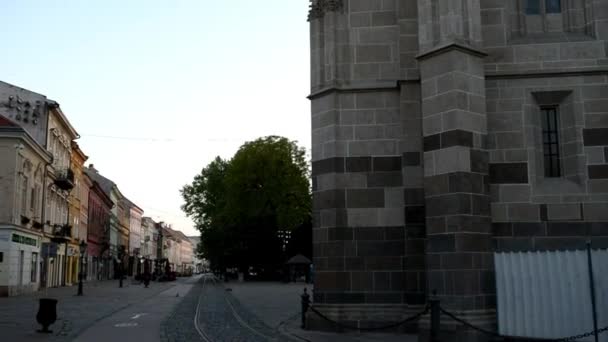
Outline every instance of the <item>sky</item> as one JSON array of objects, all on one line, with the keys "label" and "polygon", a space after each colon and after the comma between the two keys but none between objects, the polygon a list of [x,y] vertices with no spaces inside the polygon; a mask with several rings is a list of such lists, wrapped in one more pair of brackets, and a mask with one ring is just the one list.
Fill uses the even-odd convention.
[{"label": "sky", "polygon": [[223,1],[201,0],[107,0],[101,1],[1,0],[0,5],[0,80],[44,95],[60,103],[63,111],[81,136],[78,143],[100,173],[116,182],[122,193],[145,211],[145,215],[168,223],[190,235],[198,234],[180,208],[183,203],[179,190],[216,156],[230,158],[242,143],[267,135],[280,135],[296,141],[310,151],[310,105],[306,97],[310,90],[308,8],[308,0],[239,0]]}]

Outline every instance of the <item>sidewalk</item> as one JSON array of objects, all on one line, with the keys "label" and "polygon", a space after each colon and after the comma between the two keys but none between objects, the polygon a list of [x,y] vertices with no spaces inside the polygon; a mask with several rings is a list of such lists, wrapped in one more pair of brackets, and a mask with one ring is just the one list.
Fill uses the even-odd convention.
[{"label": "sidewalk", "polygon": [[300,296],[305,286],[311,294],[312,285],[303,283],[289,284],[274,282],[260,282],[242,283],[233,282],[224,284],[226,288],[230,288],[232,296],[239,300],[240,304],[253,313],[271,328],[277,330],[293,339],[304,341],[325,342],[348,342],[352,341],[369,342],[404,342],[415,342],[419,339],[415,335],[372,333],[360,333],[356,332],[346,333],[329,333],[304,330],[300,328],[301,318],[300,314],[301,310]]},{"label": "sidewalk", "polygon": [[[94,323],[134,304],[140,302],[176,285],[176,282],[162,283],[153,282],[147,289],[137,283],[132,283],[130,279],[123,282],[123,288],[119,288],[117,280],[85,283],[83,288],[84,296],[80,297],[76,296],[77,286],[47,289],[31,294],[5,298],[0,298],[0,329],[2,340],[11,341],[70,341]],[[58,300],[57,309],[57,320],[50,328],[54,332],[48,335],[35,333],[41,327],[36,321],[36,315],[38,311],[38,302],[39,298],[53,298]]]}]

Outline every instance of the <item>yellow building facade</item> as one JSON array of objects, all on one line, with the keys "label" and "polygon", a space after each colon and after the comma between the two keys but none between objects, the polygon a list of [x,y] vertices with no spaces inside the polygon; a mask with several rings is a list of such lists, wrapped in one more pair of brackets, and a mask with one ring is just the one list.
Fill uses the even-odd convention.
[{"label": "yellow building facade", "polygon": [[88,190],[84,172],[84,164],[88,158],[80,148],[76,142],[72,142],[72,151],[70,163],[74,176],[74,187],[69,196],[69,220],[71,227],[71,238],[68,244],[67,269],[66,274],[66,284],[76,284],[78,281],[78,277],[80,257],[79,245],[81,241],[87,242],[87,231],[86,222],[83,222],[83,202],[88,200]]}]

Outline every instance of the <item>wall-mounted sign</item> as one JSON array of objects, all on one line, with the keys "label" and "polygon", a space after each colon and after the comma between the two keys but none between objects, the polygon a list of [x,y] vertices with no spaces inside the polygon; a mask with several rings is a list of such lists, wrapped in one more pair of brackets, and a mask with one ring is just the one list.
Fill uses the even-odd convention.
[{"label": "wall-mounted sign", "polygon": [[37,247],[37,239],[32,238],[20,235],[13,233],[12,236],[12,242],[28,245],[32,246]]},{"label": "wall-mounted sign", "polygon": [[72,246],[68,246],[68,256],[73,256],[78,254],[78,250],[74,247]]}]

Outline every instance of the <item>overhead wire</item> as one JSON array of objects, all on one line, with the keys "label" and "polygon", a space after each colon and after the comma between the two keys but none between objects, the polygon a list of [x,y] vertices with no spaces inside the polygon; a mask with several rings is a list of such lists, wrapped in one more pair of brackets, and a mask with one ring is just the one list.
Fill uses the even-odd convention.
[{"label": "overhead wire", "polygon": [[90,134],[81,134],[81,138],[92,138],[107,139],[122,140],[131,141],[154,142],[192,142],[196,141],[217,142],[239,142],[244,141],[243,139],[231,138],[206,138],[201,139],[197,138],[186,139],[180,138],[167,138],[145,137],[121,136],[106,135]]}]

